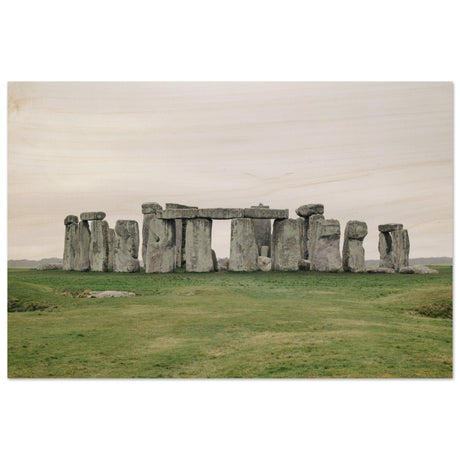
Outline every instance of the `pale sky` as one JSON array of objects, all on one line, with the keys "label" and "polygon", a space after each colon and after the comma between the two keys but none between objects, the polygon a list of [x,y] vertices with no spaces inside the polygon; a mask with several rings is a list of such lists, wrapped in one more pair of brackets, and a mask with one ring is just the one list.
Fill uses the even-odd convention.
[{"label": "pale sky", "polygon": [[[120,219],[134,219],[142,223],[141,204],[148,201],[175,202],[202,207],[248,207],[262,202],[273,208],[289,208],[290,217],[296,218],[295,209],[306,203],[324,203],[326,217],[340,220],[342,233],[348,220],[366,221],[370,232],[364,241],[367,259],[378,259],[378,224],[401,223],[409,230],[412,257],[452,256],[453,192],[453,90],[452,83],[9,83],[8,88],[8,259],[62,257],[64,241],[64,216],[85,211],[105,211],[111,228]],[[219,257],[229,256],[230,221],[213,221],[213,247]]]}]

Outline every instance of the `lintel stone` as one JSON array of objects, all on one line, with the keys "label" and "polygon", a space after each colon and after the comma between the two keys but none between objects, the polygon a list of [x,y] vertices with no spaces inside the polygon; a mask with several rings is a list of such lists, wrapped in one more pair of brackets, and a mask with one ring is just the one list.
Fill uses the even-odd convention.
[{"label": "lintel stone", "polygon": [[388,224],[383,224],[378,226],[378,230],[381,232],[390,232],[403,229],[403,225],[401,224],[390,223]]},{"label": "lintel stone", "polygon": [[103,220],[106,216],[106,213],[101,211],[97,211],[99,212],[84,212],[80,214],[80,220],[85,221],[99,220]]},{"label": "lintel stone", "polygon": [[280,209],[262,208],[259,207],[255,208],[244,208],[244,217],[248,218],[259,219],[287,219],[289,216],[289,209]]}]

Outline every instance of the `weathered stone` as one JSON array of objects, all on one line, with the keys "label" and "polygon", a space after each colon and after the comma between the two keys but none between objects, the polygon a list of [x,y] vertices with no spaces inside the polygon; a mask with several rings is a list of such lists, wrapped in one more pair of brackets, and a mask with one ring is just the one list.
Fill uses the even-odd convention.
[{"label": "weathered stone", "polygon": [[42,263],[44,264],[39,264],[36,268],[36,270],[44,271],[49,270],[59,270],[63,269],[63,264],[57,263],[52,264],[50,263]]},{"label": "weathered stone", "polygon": [[338,271],[342,265],[340,254],[340,249],[339,245],[340,241],[340,224],[338,220],[332,219],[317,220],[314,227],[316,234],[314,237],[314,242],[310,256],[311,264],[311,270],[315,271],[334,272]]},{"label": "weathered stone", "polygon": [[88,294],[88,298],[111,298],[128,297],[132,297],[137,295],[133,292],[123,291],[90,291]]},{"label": "weathered stone", "polygon": [[211,250],[212,257],[213,263],[213,268],[215,272],[219,271],[219,267],[216,254],[214,250]]},{"label": "weathered stone", "polygon": [[113,271],[114,250],[114,249],[116,238],[114,229],[109,228],[108,231],[108,271]]},{"label": "weathered stone", "polygon": [[391,223],[387,224],[383,224],[378,226],[378,230],[381,232],[389,232],[397,230],[401,230],[403,227],[403,225],[402,224],[398,224]]},{"label": "weathered stone", "polygon": [[262,271],[266,272],[271,271],[272,267],[271,258],[263,256],[258,256],[257,262],[258,268]]},{"label": "weathered stone", "polygon": [[206,209],[197,209],[197,217],[202,218],[217,220],[226,220],[236,218],[242,218],[244,215],[244,210],[241,208],[210,208]]},{"label": "weathered stone", "polygon": [[258,208],[244,208],[244,218],[263,219],[287,219],[289,216],[289,209],[275,209],[256,207]]},{"label": "weathered stone", "polygon": [[108,254],[109,250],[108,245],[108,224],[106,221],[98,220],[93,220],[91,223],[91,234],[89,258],[90,260],[90,271],[108,272]]},{"label": "weathered stone", "polygon": [[171,272],[175,269],[176,262],[175,243],[176,239],[175,234],[175,220],[163,220],[155,217],[150,220],[148,235],[149,233],[145,263],[145,273],[166,273]]},{"label": "weathered stone", "polygon": [[[180,268],[185,266],[185,249],[186,227],[187,219],[175,219],[176,251],[176,267]],[[173,209],[199,209],[194,206],[190,206],[176,203],[166,203],[165,206],[166,210]]]},{"label": "weathered stone", "polygon": [[211,247],[212,220],[197,218],[188,221],[186,227],[186,272],[209,272],[214,270],[213,265]]},{"label": "weathered stone", "polygon": [[[271,229],[272,225],[270,219],[255,219],[253,220],[256,242],[258,247],[259,255],[267,257],[271,256],[270,252],[271,238]],[[251,209],[269,209],[269,206],[261,204],[257,206],[251,206]],[[262,253],[262,248],[267,248],[267,253]]]},{"label": "weathered stone", "polygon": [[138,272],[140,268],[138,257],[139,245],[139,230],[137,221],[131,220],[117,220],[115,226],[115,240],[114,249],[113,268],[115,272]]},{"label": "weathered stone", "polygon": [[297,215],[301,217],[306,218],[310,217],[311,215],[324,214],[324,205],[322,204],[306,204],[308,205],[303,205],[296,209],[295,211]]},{"label": "weathered stone", "polygon": [[65,227],[65,240],[64,244],[63,265],[63,270],[76,270],[80,250],[79,247],[79,242],[78,223],[69,222]]},{"label": "weathered stone", "polygon": [[302,231],[301,222],[296,219],[282,219],[280,220],[275,220],[273,227],[272,244],[272,270],[279,271],[297,271],[299,268],[299,262],[302,258],[301,251],[301,241]]},{"label": "weathered stone", "polygon": [[379,245],[380,261],[379,266],[382,267],[393,268],[398,271],[402,267],[409,265],[409,255],[410,247],[409,238],[407,230],[402,229],[402,224],[393,224],[398,226],[395,230],[387,232],[380,232],[379,237]]},{"label": "weathered stone", "polygon": [[[269,257],[269,246],[261,246],[260,253],[261,256],[264,257]],[[257,240],[257,237],[256,238]]]},{"label": "weathered stone", "polygon": [[141,205],[143,214],[156,214],[163,209],[161,205],[159,203],[153,202],[146,202]]},{"label": "weathered stone", "polygon": [[78,225],[78,251],[75,258],[75,271],[90,271],[90,261],[89,257],[90,249],[91,234],[88,221],[86,220],[81,220]]},{"label": "weathered stone", "polygon": [[157,216],[158,218],[167,219],[192,219],[197,218],[198,209],[167,209],[158,213]]},{"label": "weathered stone", "polygon": [[391,268],[385,267],[367,267],[365,271],[368,273],[384,273],[388,274],[395,273],[395,270]]},{"label": "weathered stone", "polygon": [[411,266],[406,266],[402,267],[399,269],[399,273],[406,274],[438,274],[439,272],[438,270],[432,269],[423,265],[413,265]]},{"label": "weathered stone", "polygon": [[80,220],[85,221],[102,220],[106,217],[106,213],[101,211],[97,212],[84,212],[80,214]]},{"label": "weathered stone", "polygon": [[65,217],[64,221],[64,225],[74,224],[78,224],[78,217],[73,215],[69,215]]},{"label": "weathered stone", "polygon": [[229,271],[244,271],[246,272],[258,270],[257,259],[259,255],[256,241],[253,221],[249,218],[237,218],[232,219],[231,228],[231,240],[229,266]]},{"label": "weathered stone", "polygon": [[356,273],[365,271],[365,253],[363,245],[363,240],[368,232],[366,223],[358,221],[349,221],[346,226],[344,236],[344,240],[342,258],[343,271]]},{"label": "weathered stone", "polygon": [[305,240],[302,246],[304,250],[303,259],[311,260],[312,249],[316,242],[317,235],[316,230],[316,226],[318,222],[324,220],[324,216],[318,214],[314,214],[307,218],[305,220],[303,232],[303,239],[306,233],[306,245]]},{"label": "weathered stone", "polygon": [[407,230],[403,229],[399,229],[391,232],[393,239],[393,248],[392,259],[395,270],[399,270],[400,268],[405,267],[409,265],[409,256],[410,246],[408,234]]},{"label": "weathered stone", "polygon": [[299,270],[304,271],[309,271],[310,269],[311,264],[309,260],[303,259],[302,258],[299,262]]},{"label": "weathered stone", "polygon": [[218,261],[219,271],[227,271],[229,266],[229,258],[225,257],[227,258],[219,258]]},{"label": "weathered stone", "polygon": [[380,255],[380,259],[379,266],[382,268],[393,268],[393,263],[392,256],[393,246],[392,237],[389,232],[379,232],[379,239],[378,248]]},{"label": "weathered stone", "polygon": [[160,204],[153,202],[142,204],[143,221],[142,230],[142,259],[144,267],[145,269],[146,265],[146,256],[148,240],[149,230],[150,223],[153,218],[157,216],[162,213],[162,208]]}]

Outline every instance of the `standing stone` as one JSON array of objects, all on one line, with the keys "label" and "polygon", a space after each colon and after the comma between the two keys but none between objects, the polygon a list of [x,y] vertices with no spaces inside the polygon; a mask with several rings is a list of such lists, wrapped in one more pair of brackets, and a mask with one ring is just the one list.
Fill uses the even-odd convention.
[{"label": "standing stone", "polygon": [[345,272],[365,272],[365,252],[363,246],[363,240],[368,233],[367,225],[365,222],[355,221],[349,221],[346,226],[344,236],[344,240],[342,258],[342,264]]},{"label": "standing stone", "polygon": [[260,250],[260,255],[263,257],[268,257],[269,251],[269,246],[262,246]]},{"label": "standing stone", "polygon": [[[186,225],[187,219],[176,218],[175,221],[176,231],[175,229],[176,239],[175,245],[176,247],[176,267],[182,268],[185,264],[185,247],[186,229]],[[166,203],[165,206],[166,210],[175,209],[198,209],[197,207],[184,205],[175,203]]]},{"label": "standing stone", "polygon": [[171,272],[175,269],[176,258],[175,243],[176,245],[175,224],[175,220],[152,218],[150,221],[148,233],[149,234],[145,262],[146,264],[145,273],[164,273]]},{"label": "standing stone", "polygon": [[296,219],[280,219],[274,221],[272,239],[272,270],[279,271],[295,271],[299,270],[299,262],[302,258],[301,249],[301,239],[303,230],[302,229],[300,221]]},{"label": "standing stone", "polygon": [[90,271],[108,272],[108,257],[109,253],[108,236],[109,230],[107,221],[99,220],[93,220],[91,223],[91,233],[89,257],[90,263]]},{"label": "standing stone", "polygon": [[308,240],[310,221],[310,217],[317,215],[324,215],[324,204],[306,204],[296,209],[296,214],[303,220],[303,224],[302,247],[302,259],[309,259],[309,244]]},{"label": "standing stone", "polygon": [[117,220],[115,227],[115,238],[114,249],[113,268],[115,272],[138,272],[140,269],[138,257],[139,247],[139,229],[137,221],[131,220]]},{"label": "standing stone", "polygon": [[162,211],[162,206],[155,202],[142,203],[143,222],[142,231],[142,257],[144,268],[146,268],[146,256],[148,240],[149,232],[149,228],[150,222],[156,215]]},{"label": "standing stone", "polygon": [[65,226],[65,238],[63,260],[63,270],[75,270],[76,264],[76,258],[78,257],[79,249],[78,226],[78,217],[76,216],[70,215],[65,218],[64,222]]},{"label": "standing stone", "polygon": [[186,272],[208,272],[213,271],[213,264],[211,248],[211,243],[212,221],[207,219],[199,218],[188,220],[186,226],[186,249],[185,253],[186,261]]},{"label": "standing stone", "polygon": [[219,267],[217,258],[216,254],[214,250],[211,250],[213,263],[213,268],[215,272],[217,272],[219,271]]},{"label": "standing stone", "polygon": [[[307,229],[307,252],[310,257],[314,250],[317,240],[317,233],[316,228],[319,222],[324,220],[324,215],[316,214],[306,218],[309,224],[303,227]],[[310,260],[309,258],[305,260]]]},{"label": "standing stone", "polygon": [[[270,219],[253,219],[254,228],[256,241],[258,248],[258,254],[266,257],[270,257],[271,233],[271,227],[272,227]],[[251,209],[269,209],[269,205],[264,205],[261,203],[257,206],[251,206]],[[262,254],[262,248],[267,246],[268,250],[267,254]]]},{"label": "standing stone", "polygon": [[338,220],[332,219],[326,219],[322,220],[316,220],[314,227],[315,235],[313,236],[314,240],[310,261],[311,261],[311,270],[315,271],[332,272],[336,272],[341,268],[342,264],[340,253],[340,224]]},{"label": "standing stone", "polygon": [[398,270],[409,265],[409,258],[410,244],[407,230],[403,229],[402,224],[386,224],[382,225],[379,225],[379,246],[380,260],[379,267],[390,268]]},{"label": "standing stone", "polygon": [[231,240],[229,266],[229,271],[246,271],[244,272],[255,271],[258,269],[258,259],[259,253],[257,245],[253,220],[249,218],[236,218],[231,220]]},{"label": "standing stone", "polygon": [[90,257],[89,259],[90,250],[91,234],[88,221],[83,220],[78,223],[78,239],[79,243],[78,245],[79,249],[76,256],[75,263],[75,271],[90,271]]},{"label": "standing stone", "polygon": [[114,229],[109,228],[108,231],[108,271],[113,271],[114,250],[114,247],[116,239],[115,233]]}]

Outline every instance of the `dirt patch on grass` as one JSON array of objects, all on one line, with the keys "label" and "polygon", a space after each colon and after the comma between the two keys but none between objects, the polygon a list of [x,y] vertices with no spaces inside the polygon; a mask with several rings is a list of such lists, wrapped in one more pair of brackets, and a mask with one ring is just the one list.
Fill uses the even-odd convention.
[{"label": "dirt patch on grass", "polygon": [[444,318],[453,319],[453,305],[451,301],[446,301],[442,302],[428,305],[424,305],[410,311],[409,314],[417,316],[427,317],[432,318]]}]

